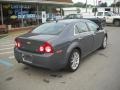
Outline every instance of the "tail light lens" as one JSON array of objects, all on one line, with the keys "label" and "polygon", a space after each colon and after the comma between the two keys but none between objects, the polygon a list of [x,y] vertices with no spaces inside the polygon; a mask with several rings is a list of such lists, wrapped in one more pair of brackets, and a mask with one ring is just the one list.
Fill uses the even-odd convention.
[{"label": "tail light lens", "polygon": [[40,46],[38,50],[37,51],[37,52],[44,53],[54,53],[54,52],[53,48],[51,44],[47,42],[46,42],[41,46]]},{"label": "tail light lens", "polygon": [[15,47],[20,48],[21,46],[21,42],[16,39],[15,40]]}]

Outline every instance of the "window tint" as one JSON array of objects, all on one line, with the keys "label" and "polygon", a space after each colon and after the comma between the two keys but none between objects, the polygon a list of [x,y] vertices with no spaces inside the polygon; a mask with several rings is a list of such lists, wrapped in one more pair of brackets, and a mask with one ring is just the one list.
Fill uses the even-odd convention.
[{"label": "window tint", "polygon": [[70,14],[72,15],[68,15],[67,17],[64,18],[67,19],[73,19],[74,17],[74,15]]},{"label": "window tint", "polygon": [[87,32],[88,30],[87,26],[84,22],[80,22],[77,24],[78,30],[79,28],[79,33],[83,32]]},{"label": "window tint", "polygon": [[93,22],[89,21],[88,23],[87,21],[88,26],[91,31],[96,31],[98,27],[98,25]]},{"label": "window tint", "polygon": [[80,19],[82,16],[80,14],[76,14],[75,17],[76,19]]},{"label": "window tint", "polygon": [[103,16],[103,12],[98,12],[97,16]]},{"label": "window tint", "polygon": [[111,16],[111,14],[107,12],[105,12],[105,16]]},{"label": "window tint", "polygon": [[84,22],[80,22],[75,25],[75,29],[73,30],[75,30],[75,34],[78,34],[84,32],[88,32],[89,31],[87,26]]},{"label": "window tint", "polygon": [[56,35],[61,33],[64,29],[63,28],[67,25],[64,23],[49,23],[41,25],[32,31],[32,33],[38,33],[48,35]]}]

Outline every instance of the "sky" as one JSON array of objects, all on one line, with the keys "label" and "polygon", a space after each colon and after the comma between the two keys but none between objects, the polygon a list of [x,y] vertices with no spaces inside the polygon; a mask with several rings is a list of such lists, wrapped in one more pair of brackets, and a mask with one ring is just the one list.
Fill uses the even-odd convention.
[{"label": "sky", "polygon": [[[111,6],[111,2],[112,4],[114,0],[97,0],[98,1],[107,2],[109,6],[110,4]],[[85,3],[87,1],[85,0],[71,0],[75,3],[77,2],[81,2]],[[88,4],[90,4],[94,5],[94,2],[96,2],[96,0],[86,0],[88,1]]]}]

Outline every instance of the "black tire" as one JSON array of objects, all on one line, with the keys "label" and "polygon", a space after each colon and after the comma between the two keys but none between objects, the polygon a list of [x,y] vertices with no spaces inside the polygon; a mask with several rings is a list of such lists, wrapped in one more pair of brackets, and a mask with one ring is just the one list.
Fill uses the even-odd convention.
[{"label": "black tire", "polygon": [[120,25],[120,20],[115,20],[114,23],[115,26],[119,27]]},{"label": "black tire", "polygon": [[105,36],[103,40],[102,44],[100,48],[103,49],[105,49],[107,46],[107,36]]},{"label": "black tire", "polygon": [[[74,49],[71,53],[69,59],[68,58],[68,63],[67,67],[70,72],[73,72],[77,70],[80,64],[81,56],[80,52],[78,51],[80,50]],[[73,67],[73,61],[75,61],[71,58],[74,58],[74,54],[76,53],[76,55],[79,55],[79,59],[78,59],[74,62],[77,62],[77,60],[79,60],[77,65],[77,63],[76,63],[76,67]]]}]

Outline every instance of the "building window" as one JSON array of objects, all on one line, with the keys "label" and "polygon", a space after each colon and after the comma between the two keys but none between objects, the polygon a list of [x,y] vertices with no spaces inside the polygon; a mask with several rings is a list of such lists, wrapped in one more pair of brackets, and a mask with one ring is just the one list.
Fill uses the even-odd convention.
[{"label": "building window", "polygon": [[4,24],[8,25],[12,25],[12,27],[21,27],[23,24],[23,26],[27,26],[36,25],[37,24],[37,20],[36,15],[37,17],[36,13],[37,15],[36,10],[36,6],[34,5],[30,5],[26,4],[28,5],[22,4],[24,5],[18,4],[3,4],[3,12],[4,20]]}]

